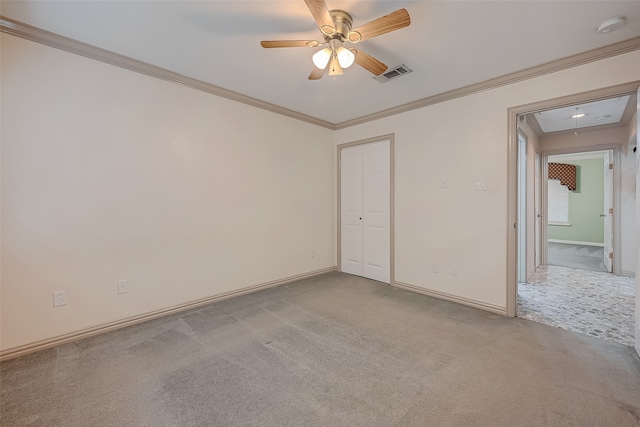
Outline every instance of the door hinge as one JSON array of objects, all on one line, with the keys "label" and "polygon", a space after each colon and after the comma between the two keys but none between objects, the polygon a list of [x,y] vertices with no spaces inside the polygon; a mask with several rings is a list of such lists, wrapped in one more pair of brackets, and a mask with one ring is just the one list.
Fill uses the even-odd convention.
[{"label": "door hinge", "polygon": [[613,252],[610,252],[608,255],[609,258],[612,259],[613,259]]},{"label": "door hinge", "polygon": [[611,162],[609,165],[609,169],[612,170],[613,170],[614,166]]},{"label": "door hinge", "polygon": [[609,214],[613,214],[613,208],[609,208]]}]

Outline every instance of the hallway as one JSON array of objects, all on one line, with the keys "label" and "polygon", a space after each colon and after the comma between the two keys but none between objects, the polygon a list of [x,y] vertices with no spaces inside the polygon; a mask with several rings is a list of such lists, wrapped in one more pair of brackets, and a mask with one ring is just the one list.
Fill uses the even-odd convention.
[{"label": "hallway", "polygon": [[572,331],[589,335],[633,346],[634,340],[635,279],[631,277],[616,276],[609,273],[584,270],[550,265],[538,267],[527,283],[518,283],[517,316],[526,319]]},{"label": "hallway", "polygon": [[604,255],[604,248],[601,246],[591,246],[572,244],[548,242],[548,264],[556,266],[569,267],[575,269],[579,269],[604,272],[609,272],[603,261]]}]

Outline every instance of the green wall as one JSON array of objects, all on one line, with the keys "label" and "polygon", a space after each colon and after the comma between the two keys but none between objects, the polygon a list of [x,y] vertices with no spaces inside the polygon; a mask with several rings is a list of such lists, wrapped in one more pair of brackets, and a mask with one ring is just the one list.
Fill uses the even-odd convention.
[{"label": "green wall", "polygon": [[598,159],[576,160],[573,161],[558,160],[559,163],[577,165],[577,186],[576,191],[569,191],[569,221],[572,226],[560,226],[548,225],[548,238],[551,239],[600,243],[604,243],[604,220],[599,216],[603,213],[604,199],[604,177],[603,158]]}]

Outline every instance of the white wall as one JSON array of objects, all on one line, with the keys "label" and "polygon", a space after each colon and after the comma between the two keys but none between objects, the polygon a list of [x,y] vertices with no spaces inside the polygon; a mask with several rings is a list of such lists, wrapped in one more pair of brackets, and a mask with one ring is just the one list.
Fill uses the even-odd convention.
[{"label": "white wall", "polygon": [[[396,241],[395,278],[399,282],[498,307],[506,307],[507,273],[507,186],[508,108],[632,81],[640,79],[640,50],[626,54],[431,106],[337,131],[334,143],[339,144],[395,132],[396,180]],[[474,191],[474,181],[479,178],[488,179],[489,191]],[[426,266],[436,262],[441,265],[440,273],[433,273]],[[440,189],[439,180],[445,176],[449,181],[448,189]],[[451,264],[460,268],[458,277],[448,274]]]},{"label": "white wall", "polygon": [[636,274],[636,260],[637,256],[636,237],[636,182],[637,178],[636,163],[636,158],[640,153],[634,153],[633,148],[637,146],[637,112],[630,121],[628,127],[628,134],[625,145],[623,143],[621,158],[621,196],[620,200],[621,206],[621,228],[622,232],[621,249],[621,274],[630,275]]},{"label": "white wall", "polygon": [[[10,36],[2,33],[1,189],[2,202],[1,349],[6,349],[235,290],[334,266],[335,252],[335,158],[332,131]],[[67,306],[52,308],[52,292],[66,289]],[[127,295],[116,294],[116,281],[127,278],[130,289]]]}]

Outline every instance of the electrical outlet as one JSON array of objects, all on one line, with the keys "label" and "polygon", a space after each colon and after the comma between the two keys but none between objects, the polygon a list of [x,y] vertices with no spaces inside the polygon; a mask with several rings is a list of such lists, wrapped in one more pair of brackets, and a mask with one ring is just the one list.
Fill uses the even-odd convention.
[{"label": "electrical outlet", "polygon": [[450,274],[454,276],[458,276],[458,267],[456,266],[451,266],[450,273]]},{"label": "electrical outlet", "polygon": [[440,188],[444,189],[448,188],[448,179],[445,177],[444,177],[439,180],[440,186]]},{"label": "electrical outlet", "polygon": [[62,306],[66,305],[66,292],[67,291],[64,290],[60,291],[53,292],[53,306],[56,307]]},{"label": "electrical outlet", "polygon": [[439,264],[433,264],[432,267],[432,272],[435,273],[439,273]]},{"label": "electrical outlet", "polygon": [[479,179],[475,181],[475,190],[478,191],[483,191],[488,189],[488,184],[486,179]]},{"label": "electrical outlet", "polygon": [[316,255],[316,251],[315,249],[311,251],[311,256],[313,259]]},{"label": "electrical outlet", "polygon": [[117,283],[117,293],[119,294],[123,294],[128,293],[128,281],[126,280],[119,280]]}]

